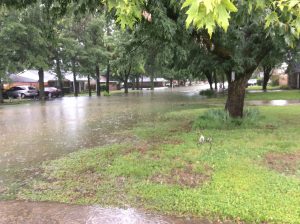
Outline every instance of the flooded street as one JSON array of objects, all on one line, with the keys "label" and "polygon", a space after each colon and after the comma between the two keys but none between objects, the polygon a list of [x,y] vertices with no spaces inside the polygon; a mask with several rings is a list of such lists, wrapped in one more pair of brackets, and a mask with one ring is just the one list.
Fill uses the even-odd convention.
[{"label": "flooded street", "polygon": [[198,220],[187,218],[178,218],[149,214],[133,209],[102,208],[97,206],[86,206],[66,205],[54,203],[39,203],[17,202],[12,202],[2,203],[0,201],[0,224],[9,224],[13,223],[24,224],[210,224],[211,222],[204,220]]},{"label": "flooded street", "polygon": [[165,111],[169,111],[188,104],[196,104],[201,97],[196,95],[190,96],[187,94],[178,92],[172,93],[165,91],[153,93],[146,91],[142,93],[132,94],[125,96],[116,96],[96,98],[82,97],[77,98],[71,97],[67,97],[43,103],[37,102],[32,102],[27,104],[11,106],[4,106],[0,107],[0,170],[7,170],[13,168],[32,166],[37,163],[47,160],[56,158],[63,155],[80,149],[106,145],[109,144],[131,141],[122,131],[132,127],[142,120],[148,120],[156,114]]},{"label": "flooded street", "polygon": [[[111,144],[136,141],[133,136],[127,135],[126,130],[138,125],[140,121],[150,121],[158,115],[168,111],[191,107],[202,104],[206,106],[203,102],[203,97],[198,94],[201,86],[190,88],[176,88],[173,92],[169,89],[158,90],[153,93],[146,90],[139,93],[98,98],[94,97],[66,97],[42,103],[34,102],[12,106],[0,106],[0,197],[1,195],[1,185],[7,182],[17,181],[21,182],[34,175],[35,168],[44,161],[51,160],[81,149],[96,147]],[[13,223],[31,224],[40,223],[86,223],[90,224],[99,223],[103,224],[110,223],[131,224],[158,223],[191,224],[195,223],[204,224],[212,222],[204,220],[197,220],[186,218],[178,218],[149,214],[135,209],[103,208],[96,206],[78,206],[50,203],[11,202],[0,202],[0,224]],[[250,101],[247,105],[271,105],[282,106],[290,104],[300,104],[300,101]],[[23,170],[23,174],[15,175],[19,170]]]},{"label": "flooded street", "polygon": [[[172,93],[168,90],[157,91],[153,94],[149,91],[135,94],[96,98],[82,97],[77,98],[67,97],[43,103],[35,102],[21,105],[0,107],[0,123],[1,127],[0,138],[0,186],[11,178],[18,179],[17,175],[11,175],[16,170],[28,170],[32,173],[31,169],[44,161],[60,157],[76,150],[135,140],[126,136],[126,130],[138,124],[139,121],[150,119],[161,112],[168,111],[188,105],[198,104],[201,97],[197,94],[199,90],[189,91],[181,89]],[[134,223],[163,223],[173,223],[177,224],[186,223],[210,223],[205,221],[157,216],[148,214],[132,209],[102,208],[95,206],[78,206],[50,203],[40,203],[18,202],[0,202],[0,223],[31,223],[104,223]],[[15,181],[22,181],[26,179],[26,174]]]}]

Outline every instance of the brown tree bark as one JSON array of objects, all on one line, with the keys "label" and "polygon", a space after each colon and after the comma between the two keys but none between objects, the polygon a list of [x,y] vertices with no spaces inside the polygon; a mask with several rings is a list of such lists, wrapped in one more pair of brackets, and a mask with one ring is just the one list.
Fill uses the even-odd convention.
[{"label": "brown tree bark", "polygon": [[141,81],[140,89],[143,90],[144,83],[143,79],[143,75],[142,74]]},{"label": "brown tree bark", "polygon": [[88,80],[88,87],[89,97],[93,96],[92,95],[91,88],[90,79],[90,75],[87,76]]},{"label": "brown tree bark", "polygon": [[154,90],[154,76],[152,73],[150,77],[150,81],[151,85],[150,83],[151,87],[151,90]]},{"label": "brown tree bark", "polygon": [[61,94],[64,95],[64,91],[63,86],[64,88],[63,84],[63,80],[60,66],[60,61],[58,55],[56,58],[56,71],[58,80],[58,84],[61,91]]},{"label": "brown tree bark", "polygon": [[77,86],[76,71],[75,62],[76,61],[72,60],[72,66],[73,80],[73,84],[74,96],[77,97],[78,97],[78,90]]},{"label": "brown tree bark", "polygon": [[138,74],[136,77],[136,81],[135,79],[136,83],[136,89],[139,90],[140,89],[139,76]]},{"label": "brown tree bark", "polygon": [[3,97],[3,84],[1,78],[0,81],[0,104],[2,104],[4,102]]},{"label": "brown tree bark", "polygon": [[228,112],[230,116],[230,117],[237,118],[242,118],[243,116],[244,102],[245,96],[246,86],[248,79],[248,77],[243,77],[230,82],[229,83],[228,92],[228,96],[225,108]]},{"label": "brown tree bark", "polygon": [[210,72],[206,72],[205,75],[208,81],[210,86],[210,90],[213,90],[213,78],[211,73]]},{"label": "brown tree bark", "polygon": [[39,78],[39,98],[41,101],[45,101],[45,97],[44,86],[44,72],[43,68],[39,68],[38,74]]},{"label": "brown tree bark", "polygon": [[130,63],[128,71],[125,70],[124,85],[124,90],[125,94],[128,94],[128,79],[130,75],[131,71],[131,65]]},{"label": "brown tree bark", "polygon": [[218,83],[217,79],[217,75],[215,71],[213,74],[215,75],[213,75],[214,79],[215,89],[216,91],[218,89],[217,85]]},{"label": "brown tree bark", "polygon": [[106,82],[106,90],[109,94],[110,90],[109,88],[110,76],[110,64],[109,61],[107,67]]},{"label": "brown tree bark", "polygon": [[124,93],[127,94],[128,94],[128,81],[127,76],[125,76],[124,83]]},{"label": "brown tree bark", "polygon": [[272,74],[271,73],[272,69],[271,66],[264,66],[263,69],[264,75],[263,80],[262,89],[265,93],[267,90],[267,85],[270,79]]},{"label": "brown tree bark", "polygon": [[95,70],[96,68],[96,90],[97,96],[101,96],[101,92],[100,79],[100,69],[98,65],[97,64]]}]

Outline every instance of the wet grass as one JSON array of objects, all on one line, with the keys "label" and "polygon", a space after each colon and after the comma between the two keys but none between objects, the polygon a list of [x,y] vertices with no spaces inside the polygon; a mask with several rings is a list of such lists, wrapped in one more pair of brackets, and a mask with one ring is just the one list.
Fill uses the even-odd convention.
[{"label": "wet grass", "polygon": [[[271,153],[282,154],[289,154],[300,151],[300,131],[299,106],[275,107],[259,107],[260,114],[255,116],[259,123],[244,125],[229,125],[224,129],[206,120],[205,126],[199,126],[199,117],[207,116],[208,110],[194,106],[186,108],[179,108],[174,111],[155,116],[131,130],[130,134],[137,137],[138,142],[79,151],[57,160],[44,163],[40,174],[23,186],[19,187],[14,196],[18,199],[38,201],[53,201],[77,204],[99,204],[104,206],[139,207],[149,210],[155,210],[163,213],[181,215],[190,215],[224,220],[229,219],[237,221],[278,223],[300,223],[300,183],[299,166],[293,174],[281,173],[266,164],[266,156]],[[200,134],[213,139],[212,143],[198,144]]]},{"label": "wet grass", "polygon": [[[246,90],[262,90],[262,86],[250,86],[246,88],[248,89]],[[280,90],[280,86],[267,86],[267,90]]]},{"label": "wet grass", "polygon": [[270,92],[252,93],[248,93],[246,96],[246,100],[300,100],[300,91],[298,90],[282,90],[284,91]]}]

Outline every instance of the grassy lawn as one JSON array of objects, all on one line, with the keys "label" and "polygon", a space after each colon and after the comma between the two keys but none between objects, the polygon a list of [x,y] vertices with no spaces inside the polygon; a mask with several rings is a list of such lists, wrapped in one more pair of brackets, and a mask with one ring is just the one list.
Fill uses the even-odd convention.
[{"label": "grassy lawn", "polygon": [[[212,219],[230,220],[263,223],[300,223],[300,213],[300,110],[300,106],[274,107],[259,107],[260,114],[254,115],[254,121],[237,125],[228,124],[198,117],[208,112],[206,108],[184,108],[155,117],[148,121],[143,122],[128,133],[137,139],[134,143],[127,142],[122,145],[113,145],[106,147],[79,151],[57,160],[44,163],[40,174],[19,189],[15,196],[19,199],[24,200],[65,202],[75,204],[99,204],[105,206],[128,206],[137,207],[168,214],[183,215],[191,215],[199,217],[208,217]],[[200,134],[213,139],[211,143],[197,144]]]},{"label": "grassy lawn", "polygon": [[285,91],[270,92],[252,93],[247,93],[246,98],[246,100],[300,100],[300,91],[298,90],[283,90]]},{"label": "grassy lawn", "polygon": [[[262,90],[262,86],[250,86],[246,89],[249,90]],[[267,90],[279,90],[280,88],[280,86],[267,86]]]}]

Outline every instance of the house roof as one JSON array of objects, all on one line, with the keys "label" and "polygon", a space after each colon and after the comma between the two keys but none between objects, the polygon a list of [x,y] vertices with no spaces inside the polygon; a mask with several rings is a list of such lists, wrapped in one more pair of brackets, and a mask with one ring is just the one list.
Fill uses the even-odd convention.
[{"label": "house roof", "polygon": [[[13,77],[11,78],[13,82],[30,82],[34,83],[39,81],[39,79],[38,70],[24,70],[24,71],[17,74],[18,75],[12,74],[11,76]],[[53,81],[59,80],[58,79],[56,73],[52,71],[44,71],[44,82]],[[63,77],[64,75],[65,80],[69,80],[69,81],[73,82],[73,76],[72,72],[68,71],[69,72],[63,72]],[[85,76],[81,74],[77,74],[76,78],[78,82],[79,81],[88,81],[87,76]],[[100,76],[100,82],[106,82],[106,77],[104,76]],[[110,82],[115,82],[117,81],[110,80]],[[91,77],[91,81],[95,79]]]},{"label": "house roof", "polygon": [[28,83],[36,83],[36,80],[29,78],[24,77],[14,74],[10,74],[10,75],[9,77],[12,82]]},{"label": "house roof", "polygon": [[[17,73],[17,76],[27,79],[35,80],[35,82],[38,82],[39,79],[38,70],[26,70],[22,72],[21,71],[18,75]],[[57,80],[56,74],[54,72],[48,71],[44,71],[44,82],[53,81],[53,80]]]}]

